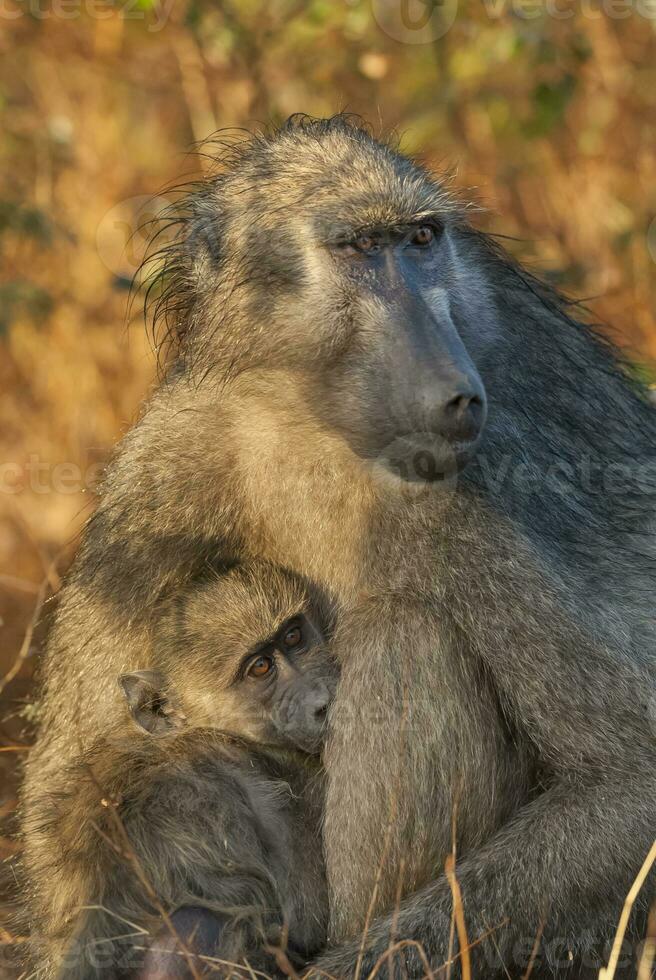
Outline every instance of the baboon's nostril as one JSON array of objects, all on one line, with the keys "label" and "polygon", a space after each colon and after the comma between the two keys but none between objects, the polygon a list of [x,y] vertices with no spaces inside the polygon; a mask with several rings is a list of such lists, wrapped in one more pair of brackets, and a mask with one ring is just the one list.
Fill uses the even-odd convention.
[{"label": "baboon's nostril", "polygon": [[482,402],[480,397],[476,395],[471,395],[459,394],[446,403],[444,411],[446,415],[462,415],[468,409],[474,412],[478,411],[482,411]]},{"label": "baboon's nostril", "polygon": [[472,393],[458,393],[446,402],[442,410],[441,430],[443,435],[448,439],[456,441],[471,441],[477,437],[481,429],[484,412],[483,400],[479,395]]}]

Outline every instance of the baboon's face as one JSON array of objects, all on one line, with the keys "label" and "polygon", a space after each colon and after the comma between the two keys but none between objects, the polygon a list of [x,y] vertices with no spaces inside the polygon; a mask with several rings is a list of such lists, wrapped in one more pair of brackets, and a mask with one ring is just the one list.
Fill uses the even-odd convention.
[{"label": "baboon's face", "polygon": [[367,138],[335,133],[321,140],[302,137],[274,143],[224,184],[221,206],[224,221],[223,302],[233,309],[212,335],[230,367],[257,371],[258,384],[269,371],[274,398],[284,398],[285,384],[301,391],[309,411],[343,436],[362,459],[385,461],[388,449],[427,449],[435,477],[467,463],[476,448],[486,420],[486,393],[474,361],[481,327],[486,333],[487,300],[482,282],[467,270],[457,248],[459,213],[442,188],[409,161]]},{"label": "baboon's face", "polygon": [[347,340],[338,355],[326,364],[321,384],[320,413],[344,434],[361,457],[395,468],[404,479],[439,479],[443,474],[466,465],[476,449],[486,420],[487,403],[484,385],[452,317],[451,281],[455,265],[452,245],[446,225],[436,218],[391,226],[370,227],[331,242],[326,250],[327,277],[333,282],[333,295],[340,289],[348,310]]},{"label": "baboon's face", "polygon": [[328,709],[336,689],[338,669],[327,648],[316,612],[311,611],[306,596],[291,577],[269,567],[258,571],[237,569],[222,578],[200,585],[183,598],[164,617],[157,651],[160,670],[136,672],[120,679],[134,718],[142,728],[157,734],[184,727],[212,728],[265,745],[292,748],[309,753],[319,753],[324,739]]},{"label": "baboon's face", "polygon": [[283,624],[275,634],[248,651],[236,664],[236,673],[222,695],[221,712],[235,719],[232,726],[236,734],[243,734],[259,743],[287,746],[309,753],[319,753],[325,734],[328,709],[334,695],[336,682],[336,669],[330,662],[318,630],[306,615],[299,614]]}]

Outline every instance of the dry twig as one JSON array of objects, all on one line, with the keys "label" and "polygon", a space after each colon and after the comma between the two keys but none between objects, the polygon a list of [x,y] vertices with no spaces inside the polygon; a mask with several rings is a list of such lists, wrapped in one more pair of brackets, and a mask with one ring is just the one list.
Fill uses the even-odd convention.
[{"label": "dry twig", "polygon": [[607,967],[600,969],[599,980],[613,980],[616,971],[620,953],[632,909],[638,895],[653,865],[656,861],[656,840],[655,840],[633,884],[626,897],[620,917],[613,945]]}]

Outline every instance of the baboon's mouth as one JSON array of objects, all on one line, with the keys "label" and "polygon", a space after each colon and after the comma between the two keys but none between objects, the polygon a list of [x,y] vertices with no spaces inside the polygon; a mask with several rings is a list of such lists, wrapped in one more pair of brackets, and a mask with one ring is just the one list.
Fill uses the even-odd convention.
[{"label": "baboon's mouth", "polygon": [[377,454],[372,454],[370,461],[374,469],[379,468],[405,483],[422,484],[437,484],[448,480],[462,470],[471,462],[479,443],[479,437],[469,441],[450,442],[438,432],[402,432],[392,440]]},{"label": "baboon's mouth", "polygon": [[310,735],[306,738],[302,737],[297,737],[295,741],[297,749],[309,755],[317,755],[320,753],[324,735],[325,733],[323,732]]}]

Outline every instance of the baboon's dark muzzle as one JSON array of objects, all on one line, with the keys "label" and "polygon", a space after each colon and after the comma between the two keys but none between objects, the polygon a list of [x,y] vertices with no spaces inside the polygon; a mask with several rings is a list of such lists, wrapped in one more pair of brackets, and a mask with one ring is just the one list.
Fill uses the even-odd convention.
[{"label": "baboon's dark muzzle", "polygon": [[486,420],[487,404],[484,386],[449,314],[446,310],[438,317],[420,296],[409,295],[396,309],[393,349],[393,401],[398,407],[395,427],[398,436],[414,441],[430,442],[425,451],[433,455],[432,463],[436,473],[442,473],[466,466],[475,451]]}]

